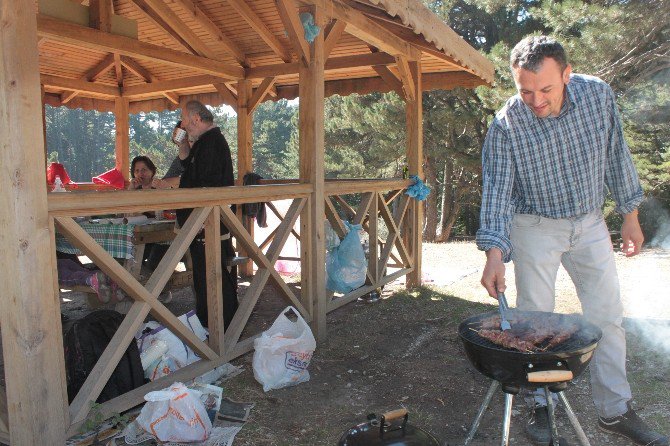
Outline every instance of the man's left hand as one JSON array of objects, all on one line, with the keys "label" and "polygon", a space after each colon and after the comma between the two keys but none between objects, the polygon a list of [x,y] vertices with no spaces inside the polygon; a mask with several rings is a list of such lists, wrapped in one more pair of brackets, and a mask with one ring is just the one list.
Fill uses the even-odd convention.
[{"label": "man's left hand", "polygon": [[623,215],[624,220],[621,228],[622,242],[622,250],[628,258],[629,257],[639,254],[644,240],[644,238],[638,219],[638,211],[636,210],[628,214]]}]

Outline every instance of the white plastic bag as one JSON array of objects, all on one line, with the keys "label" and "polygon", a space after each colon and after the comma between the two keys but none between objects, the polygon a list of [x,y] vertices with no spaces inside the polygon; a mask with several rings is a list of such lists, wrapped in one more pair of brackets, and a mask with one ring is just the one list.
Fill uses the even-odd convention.
[{"label": "white plastic bag", "polygon": [[147,402],[142,409],[136,421],[145,430],[161,442],[201,442],[206,440],[211,432],[212,426],[205,407],[200,399],[201,393],[188,388],[180,382],[176,382],[167,389],[147,393],[144,398]]},{"label": "white plastic bag", "polygon": [[[265,392],[298,384],[309,380],[309,373],[307,369],[316,346],[316,342],[310,328],[295,307],[289,306],[281,312],[271,327],[265,331],[254,342],[253,370],[255,379],[262,385]],[[292,322],[285,314],[291,309],[297,316],[296,322]]]}]

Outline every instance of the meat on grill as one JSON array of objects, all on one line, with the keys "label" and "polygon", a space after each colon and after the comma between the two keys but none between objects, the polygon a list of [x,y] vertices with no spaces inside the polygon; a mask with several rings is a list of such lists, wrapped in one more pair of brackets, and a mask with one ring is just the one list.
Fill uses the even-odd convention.
[{"label": "meat on grill", "polygon": [[545,315],[532,315],[510,311],[507,317],[512,327],[510,330],[502,331],[500,327],[500,315],[494,315],[479,322],[477,329],[473,328],[480,336],[500,346],[526,352],[546,351],[568,340],[579,328],[576,323],[559,314]]}]

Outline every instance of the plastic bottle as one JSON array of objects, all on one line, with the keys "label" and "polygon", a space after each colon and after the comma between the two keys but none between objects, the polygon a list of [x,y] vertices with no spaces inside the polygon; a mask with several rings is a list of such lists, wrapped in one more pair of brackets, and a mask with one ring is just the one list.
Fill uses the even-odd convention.
[{"label": "plastic bottle", "polygon": [[167,343],[162,340],[156,340],[147,348],[140,354],[141,363],[144,370],[147,370],[151,364],[160,358],[168,351],[168,347]]},{"label": "plastic bottle", "polygon": [[56,175],[54,182],[54,185],[52,189],[52,192],[68,192],[65,188],[59,175]]}]

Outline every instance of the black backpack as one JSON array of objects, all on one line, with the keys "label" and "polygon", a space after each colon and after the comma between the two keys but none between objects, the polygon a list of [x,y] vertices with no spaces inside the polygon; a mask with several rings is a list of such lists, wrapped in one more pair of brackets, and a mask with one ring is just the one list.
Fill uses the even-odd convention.
[{"label": "black backpack", "polygon": [[[125,316],[113,310],[97,310],[74,322],[64,336],[64,345],[68,398],[71,403],[120,325]],[[97,403],[105,402],[145,384],[144,374],[137,345],[133,340],[97,399]]]}]

